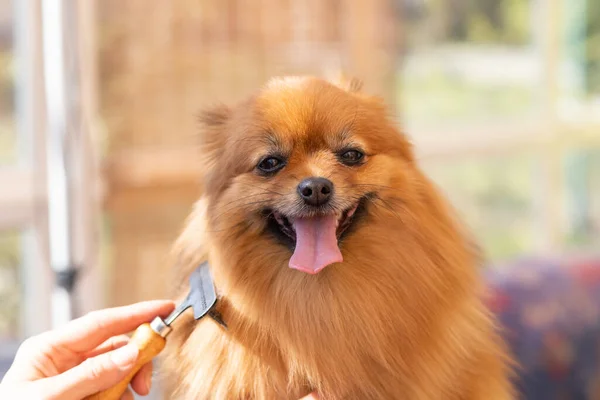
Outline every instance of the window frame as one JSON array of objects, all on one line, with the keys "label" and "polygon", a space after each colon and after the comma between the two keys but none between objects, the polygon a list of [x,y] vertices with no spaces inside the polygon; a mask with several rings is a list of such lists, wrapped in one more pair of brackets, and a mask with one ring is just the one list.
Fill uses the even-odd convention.
[{"label": "window frame", "polygon": [[[566,200],[567,183],[562,159],[568,150],[584,145],[600,148],[600,119],[595,108],[581,100],[577,101],[577,115],[565,115],[564,100],[572,100],[562,87],[563,83],[561,68],[564,62],[563,23],[564,2],[549,0],[532,0],[531,5],[532,49],[537,55],[543,74],[541,78],[540,91],[536,96],[540,103],[540,111],[518,122],[510,119],[503,123],[486,122],[448,129],[426,129],[416,132],[406,132],[414,146],[418,161],[447,161],[460,160],[466,156],[488,154],[498,156],[509,155],[515,151],[531,152],[542,159],[542,163],[531,172],[539,183],[532,200],[536,206],[535,223],[541,234],[532,251],[541,254],[552,254],[563,247],[564,239],[572,229],[566,210]],[[400,111],[401,121],[405,118]]]},{"label": "window frame", "polygon": [[14,23],[14,53],[17,73],[15,77],[15,114],[19,153],[19,158],[14,165],[0,169],[0,186],[11,188],[0,196],[0,229],[16,229],[22,231],[22,261],[23,313],[22,317],[23,335],[27,337],[50,328],[48,297],[53,281],[50,276],[45,255],[47,239],[45,177],[45,117],[44,113],[39,2],[35,0],[13,1]]},{"label": "window frame", "polygon": [[0,230],[20,230],[21,254],[20,276],[22,291],[21,316],[22,338],[2,342],[3,351],[0,355],[1,365],[9,365],[21,340],[46,330],[50,327],[50,310],[48,302],[53,281],[46,261],[47,241],[45,178],[45,166],[44,137],[45,127],[40,37],[40,25],[39,2],[35,0],[13,0],[14,29],[13,52],[16,66],[15,83],[15,127],[17,134],[18,157],[15,163],[0,167],[0,186],[10,190],[3,190],[0,195]]},{"label": "window frame", "polygon": [[[0,366],[9,365],[21,339],[46,331],[53,327],[52,300],[55,283],[54,272],[50,265],[49,248],[47,175],[47,121],[45,95],[42,32],[42,0],[13,0],[14,40],[13,52],[18,72],[15,77],[15,115],[19,153],[17,163],[0,167],[0,187],[11,188],[0,192],[0,230],[16,230],[21,232],[22,261],[20,274],[22,286],[22,338],[14,341],[3,341],[0,356]],[[97,284],[104,281],[105,271],[98,268],[100,259],[98,238],[100,234],[100,212],[103,193],[99,167],[91,140],[97,116],[97,77],[95,35],[95,2],[67,2],[65,11],[68,27],[77,31],[70,40],[69,56],[77,58],[71,69],[76,68],[77,78],[77,107],[69,110],[68,120],[73,123],[78,141],[68,135],[68,148],[71,155],[71,167],[78,172],[70,181],[69,194],[74,215],[72,249],[76,264],[85,268],[75,287],[76,317],[88,311],[106,306],[103,286]]]}]

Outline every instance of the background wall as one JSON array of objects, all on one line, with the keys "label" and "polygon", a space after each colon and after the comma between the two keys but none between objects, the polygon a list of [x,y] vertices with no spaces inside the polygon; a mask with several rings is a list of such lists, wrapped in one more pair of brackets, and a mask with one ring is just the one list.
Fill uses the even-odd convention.
[{"label": "background wall", "polygon": [[386,1],[321,1],[295,2],[264,0],[260,1],[178,1],[151,8],[146,1],[129,1],[124,8],[122,1],[102,1],[97,8],[100,111],[105,135],[105,179],[108,185],[106,219],[109,226],[106,239],[114,263],[109,298],[111,303],[125,303],[141,297],[154,297],[164,292],[164,270],[169,268],[165,260],[170,243],[177,234],[192,202],[198,198],[197,181],[201,167],[195,145],[195,114],[203,107],[214,103],[239,101],[265,83],[270,77],[282,74],[339,74],[340,68],[364,78],[369,88],[395,102],[396,24],[394,6]]}]

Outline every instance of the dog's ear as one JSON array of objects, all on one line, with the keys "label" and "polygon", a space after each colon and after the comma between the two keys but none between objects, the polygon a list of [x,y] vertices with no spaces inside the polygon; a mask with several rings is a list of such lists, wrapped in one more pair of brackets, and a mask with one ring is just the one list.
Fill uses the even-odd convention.
[{"label": "dog's ear", "polygon": [[357,93],[361,92],[363,86],[363,82],[359,79],[354,77],[352,78],[342,80],[340,85],[339,86],[351,93]]},{"label": "dog's ear", "polygon": [[336,77],[330,80],[331,83],[344,90],[351,93],[360,93],[363,87],[363,83],[360,79],[353,77],[348,77],[341,71]]},{"label": "dog's ear", "polygon": [[201,156],[206,165],[206,170],[211,170],[216,162],[219,152],[224,147],[227,136],[227,124],[231,117],[231,109],[227,106],[223,104],[219,104],[200,111],[198,115],[198,120],[200,127],[200,142]]}]

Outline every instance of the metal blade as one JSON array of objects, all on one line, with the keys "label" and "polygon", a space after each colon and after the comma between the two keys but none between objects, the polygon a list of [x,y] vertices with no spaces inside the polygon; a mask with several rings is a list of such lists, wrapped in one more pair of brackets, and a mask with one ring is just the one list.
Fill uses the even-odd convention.
[{"label": "metal blade", "polygon": [[212,308],[216,304],[217,296],[208,263],[204,262],[194,271],[190,277],[190,292],[188,296],[189,301],[193,309],[195,319],[199,319],[206,315]]},{"label": "metal blade", "polygon": [[189,279],[190,287],[190,291],[182,303],[178,305],[176,309],[166,318],[165,323],[168,326],[187,309],[191,307],[193,309],[194,317],[197,320],[208,314],[217,302],[217,297],[208,262],[204,262],[194,270]]}]

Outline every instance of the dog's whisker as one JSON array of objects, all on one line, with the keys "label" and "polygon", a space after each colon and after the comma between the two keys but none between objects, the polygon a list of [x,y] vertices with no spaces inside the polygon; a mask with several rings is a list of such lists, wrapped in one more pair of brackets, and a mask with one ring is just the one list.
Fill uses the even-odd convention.
[{"label": "dog's whisker", "polygon": [[261,187],[259,187],[245,183],[241,183],[242,186],[249,187],[254,189],[259,188],[264,191],[262,192],[264,193],[268,193],[275,194],[280,196],[284,196],[284,194],[282,193],[280,193],[274,190]]},{"label": "dog's whisker", "polygon": [[340,187],[346,189],[353,189],[361,187],[372,188],[376,188],[395,191],[396,189],[392,187],[383,185],[375,184],[357,183],[359,184],[353,184],[345,186]]},{"label": "dog's whisker", "polygon": [[383,207],[392,213],[401,220],[405,219],[397,212],[397,210],[392,207],[387,201],[383,199],[378,197],[379,198],[374,199],[375,204],[378,200],[383,206]]},{"label": "dog's whisker", "polygon": [[265,193],[255,193],[257,194],[253,194],[245,196],[245,197],[233,200],[230,201],[224,204],[224,206],[228,206],[233,204],[247,200],[249,198],[251,198],[265,195]]},{"label": "dog's whisker", "polygon": [[[224,204],[223,207],[235,205],[237,207],[239,207],[242,202],[246,201],[251,198],[261,197],[262,196],[266,197],[268,195],[265,193],[258,193],[260,194],[249,195],[242,198],[236,199]],[[270,201],[270,199],[266,198],[259,200],[266,202]]]},{"label": "dog's whisker", "polygon": [[241,204],[237,204],[224,210],[220,213],[215,216],[214,219],[218,219],[221,218],[226,215],[237,210],[246,208],[253,205],[263,204],[267,204],[271,201],[267,200],[258,200],[260,201],[249,202]]}]

